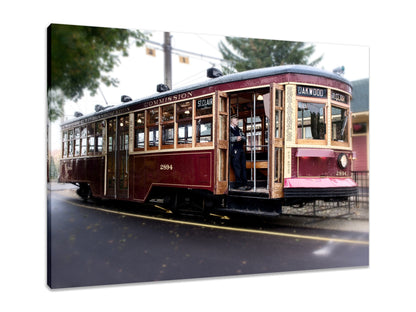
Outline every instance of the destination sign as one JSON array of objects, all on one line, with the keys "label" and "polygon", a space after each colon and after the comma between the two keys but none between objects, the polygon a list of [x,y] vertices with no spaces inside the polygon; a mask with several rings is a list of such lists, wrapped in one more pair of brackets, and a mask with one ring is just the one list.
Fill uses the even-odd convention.
[{"label": "destination sign", "polygon": [[200,99],[196,101],[196,105],[197,109],[202,109],[212,107],[213,103],[213,99],[211,96],[210,98],[202,99]]},{"label": "destination sign", "polygon": [[327,96],[327,89],[314,87],[306,86],[297,86],[297,94],[298,96],[302,96],[318,98],[326,98]]},{"label": "destination sign", "polygon": [[332,100],[347,104],[348,104],[348,96],[342,93],[337,92],[333,91],[331,93],[331,98]]}]

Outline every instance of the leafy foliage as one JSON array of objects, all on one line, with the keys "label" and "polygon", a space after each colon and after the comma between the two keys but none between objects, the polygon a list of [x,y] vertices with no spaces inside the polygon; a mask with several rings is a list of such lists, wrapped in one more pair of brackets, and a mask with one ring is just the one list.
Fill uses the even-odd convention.
[{"label": "leafy foliage", "polygon": [[231,37],[226,37],[226,43],[220,42],[219,47],[224,59],[229,61],[229,65],[222,67],[224,73],[238,72],[252,69],[291,64],[307,64],[313,66],[321,62],[322,56],[315,60],[308,63],[309,57],[313,54],[315,49],[313,45],[305,46],[305,43],[284,41],[245,38]]},{"label": "leafy foliage", "polygon": [[134,39],[137,47],[143,45],[146,38],[144,34],[136,30],[66,25],[52,24],[48,30],[49,57],[48,76],[48,99],[49,107],[48,111],[50,120],[53,121],[63,114],[63,104],[65,99],[69,99],[75,101],[79,100],[84,94],[84,90],[89,90],[92,96],[96,93],[100,83],[104,83],[107,86],[117,86],[119,80],[107,74],[111,72],[114,67],[120,63],[119,55],[128,56],[128,50],[130,38]]}]

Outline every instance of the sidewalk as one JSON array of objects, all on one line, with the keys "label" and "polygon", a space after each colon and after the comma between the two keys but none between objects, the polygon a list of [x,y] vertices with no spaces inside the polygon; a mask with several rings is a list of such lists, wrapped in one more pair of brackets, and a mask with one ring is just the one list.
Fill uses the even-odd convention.
[{"label": "sidewalk", "polygon": [[282,222],[289,223],[307,228],[326,229],[333,230],[359,232],[369,232],[369,203],[356,203],[352,201],[349,208],[347,203],[343,204],[338,207],[336,203],[332,203],[318,202],[315,206],[315,211],[312,204],[308,204],[301,208],[297,208],[285,206],[283,208]]},{"label": "sidewalk", "polygon": [[281,215],[275,223],[279,225],[298,227],[313,229],[320,229],[341,231],[354,232],[369,233],[369,224],[368,220],[362,219],[335,218],[333,217],[324,218],[304,216],[299,215],[297,216],[289,215],[291,216]]},{"label": "sidewalk", "polygon": [[78,187],[75,185],[68,183],[59,183],[54,181],[52,182],[47,183],[47,189],[51,191],[56,191],[74,189],[75,191]]}]

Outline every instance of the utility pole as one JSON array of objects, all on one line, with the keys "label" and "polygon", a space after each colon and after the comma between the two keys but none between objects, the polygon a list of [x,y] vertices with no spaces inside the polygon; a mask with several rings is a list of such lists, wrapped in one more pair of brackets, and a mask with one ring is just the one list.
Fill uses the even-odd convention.
[{"label": "utility pole", "polygon": [[172,88],[172,71],[171,50],[172,50],[171,43],[171,37],[169,32],[164,32],[164,47],[163,45],[164,51],[164,75],[165,85],[167,85],[171,90]]}]

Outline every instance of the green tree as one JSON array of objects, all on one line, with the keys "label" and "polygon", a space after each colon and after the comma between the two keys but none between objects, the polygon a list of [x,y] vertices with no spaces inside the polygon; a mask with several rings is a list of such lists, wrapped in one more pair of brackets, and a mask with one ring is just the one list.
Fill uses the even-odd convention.
[{"label": "green tree", "polygon": [[228,65],[222,67],[225,74],[259,68],[292,64],[305,64],[314,66],[322,60],[322,56],[310,62],[308,60],[315,50],[314,45],[306,46],[305,43],[297,42],[271,40],[231,37],[226,37],[226,43],[220,42],[219,47],[224,59],[228,61]]},{"label": "green tree", "polygon": [[130,44],[130,39],[135,40],[136,46],[142,46],[147,38],[146,35],[137,30],[131,30],[110,28],[79,26],[70,25],[52,24],[48,29],[48,111],[49,119],[52,121],[63,115],[63,104],[66,98],[77,102],[84,94],[84,90],[88,90],[92,96],[96,93],[101,82],[108,86],[117,86],[119,80],[107,74],[113,70],[114,66],[120,64],[119,55],[128,56],[128,48]]}]

